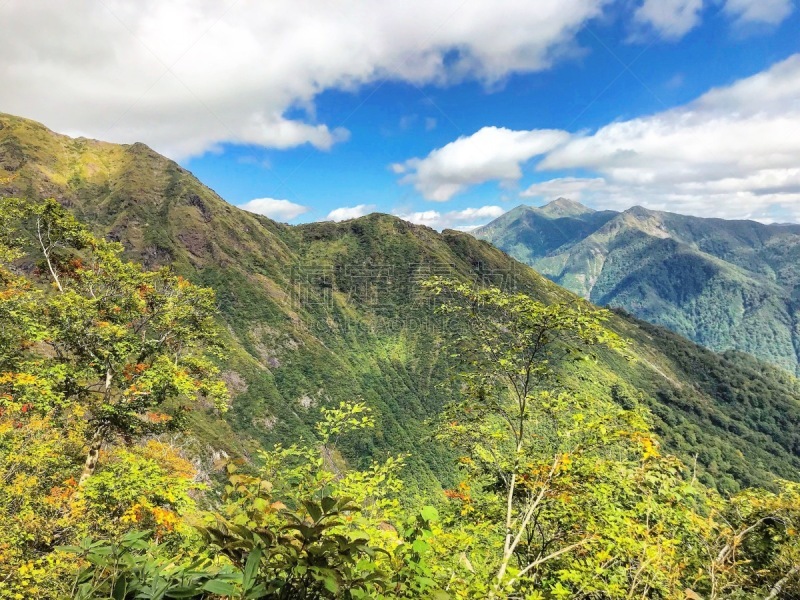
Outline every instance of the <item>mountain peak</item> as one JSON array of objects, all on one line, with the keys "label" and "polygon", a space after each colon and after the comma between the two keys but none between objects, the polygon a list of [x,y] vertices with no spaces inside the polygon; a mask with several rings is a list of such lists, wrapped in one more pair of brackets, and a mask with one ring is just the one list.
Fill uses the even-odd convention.
[{"label": "mountain peak", "polygon": [[577,216],[589,213],[595,212],[594,210],[585,206],[578,202],[562,197],[560,197],[537,209],[542,213],[551,217],[556,217]]},{"label": "mountain peak", "polygon": [[625,210],[624,213],[630,215],[641,218],[645,218],[653,216],[654,212],[640,205],[635,205]]}]

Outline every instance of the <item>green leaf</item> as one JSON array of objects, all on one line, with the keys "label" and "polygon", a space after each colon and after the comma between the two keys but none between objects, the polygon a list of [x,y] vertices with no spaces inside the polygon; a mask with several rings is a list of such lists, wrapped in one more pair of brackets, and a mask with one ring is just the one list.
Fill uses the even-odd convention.
[{"label": "green leaf", "polygon": [[262,556],[262,552],[261,548],[255,548],[250,552],[244,569],[242,585],[246,592],[252,588],[255,581],[255,576],[258,570]]},{"label": "green leaf", "polygon": [[323,583],[326,589],[332,593],[337,594],[339,590],[340,586],[339,585],[334,578],[329,576],[323,578]]},{"label": "green leaf", "polygon": [[215,594],[225,596],[233,596],[236,592],[236,588],[232,584],[217,580],[210,580],[203,586],[202,590]]},{"label": "green leaf", "polygon": [[439,518],[438,510],[434,506],[427,505],[421,510],[420,515],[426,522],[430,522],[437,521]]},{"label": "green leaf", "polygon": [[321,501],[321,505],[323,512],[327,514],[331,512],[335,508],[337,504],[337,499],[330,497],[324,497]]},{"label": "green leaf", "polygon": [[426,552],[430,549],[430,545],[426,542],[420,539],[416,539],[412,544],[412,550],[418,554],[422,554]]},{"label": "green leaf", "polygon": [[128,590],[127,582],[124,577],[120,577],[115,584],[111,595],[114,600],[124,600],[127,594]]},{"label": "green leaf", "polygon": [[322,509],[314,502],[309,500],[304,500],[303,504],[313,521],[318,521],[322,518],[323,513]]},{"label": "green leaf", "polygon": [[248,600],[260,598],[267,596],[267,589],[264,583],[260,583],[249,591],[244,597]]}]

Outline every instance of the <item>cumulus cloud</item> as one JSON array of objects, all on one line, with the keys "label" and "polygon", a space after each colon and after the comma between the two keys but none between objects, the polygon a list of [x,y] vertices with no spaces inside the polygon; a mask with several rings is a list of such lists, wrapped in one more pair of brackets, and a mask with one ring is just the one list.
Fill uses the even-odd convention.
[{"label": "cumulus cloud", "polygon": [[530,186],[520,194],[523,197],[541,197],[547,199],[556,199],[560,197],[568,198],[576,201],[580,200],[585,192],[601,189],[605,186],[605,180],[602,178],[587,178],[566,177],[549,180],[537,183]]},{"label": "cumulus cloud", "polygon": [[441,148],[434,150],[424,158],[413,158],[402,163],[391,165],[395,174],[406,174],[400,182],[411,183],[427,199],[435,201],[446,201],[470,186],[490,181],[512,182],[522,178],[521,165],[532,158],[550,151],[569,138],[567,132],[552,130],[517,131],[496,127],[485,127],[470,136],[463,136]]},{"label": "cumulus cloud", "polygon": [[537,166],[540,171],[573,169],[590,170],[603,176],[608,184],[599,195],[620,205],[641,203],[699,214],[711,214],[719,216],[767,218],[776,211],[800,218],[800,137],[789,133],[800,129],[800,59],[800,53],[756,75],[739,81],[728,87],[711,90],[690,104],[650,116],[609,124],[592,134],[575,136],[567,143],[548,154]]},{"label": "cumulus cloud", "polygon": [[266,216],[272,219],[282,221],[289,221],[310,211],[308,207],[284,199],[262,198],[258,198],[237,206],[247,211]]},{"label": "cumulus cloud", "polygon": [[636,11],[634,17],[637,22],[652,26],[659,34],[668,39],[677,39],[683,36],[700,23],[700,16],[703,6],[703,0],[646,0]]},{"label": "cumulus cloud", "polygon": [[[584,200],[603,207],[623,209],[635,204],[698,215],[769,220],[800,219],[800,137],[791,133],[800,130],[800,54],[796,54],[763,72],[708,92],[689,104],[641,118],[613,122],[593,132],[570,134],[563,131],[546,133],[552,144],[535,167],[542,175],[554,171],[560,176],[531,185],[520,195],[550,198],[561,196]],[[462,138],[432,153],[425,159],[408,161],[397,168],[427,196],[443,200],[473,184],[492,179],[518,178],[519,166],[528,152],[514,153],[514,141],[503,144],[466,144],[472,138]],[[436,220],[444,217],[433,211],[418,214],[418,220]],[[443,152],[454,145],[460,145],[463,152]]]},{"label": "cumulus cloud", "polygon": [[[651,28],[662,37],[669,40],[679,39],[700,24],[704,7],[709,5],[712,0],[645,0],[634,12],[634,19],[637,23]],[[723,12],[737,24],[759,23],[777,25],[787,18],[794,10],[794,0],[724,0]]]},{"label": "cumulus cloud", "polygon": [[329,212],[325,220],[334,221],[340,221],[358,218],[370,213],[377,207],[372,204],[360,204],[352,207],[343,207],[337,208]]},{"label": "cumulus cloud", "polygon": [[494,205],[489,205],[481,207],[450,211],[444,213],[434,210],[411,212],[394,211],[394,215],[413,223],[425,225],[438,230],[447,229],[456,229],[467,231],[474,229],[502,215],[506,211],[502,207]]},{"label": "cumulus cloud", "polygon": [[[306,143],[323,150],[347,138],[347,130],[313,120],[313,100],[326,89],[352,89],[385,78],[417,84],[452,82],[469,78],[491,84],[512,73],[546,69],[571,48],[576,32],[611,0],[540,0],[533,11],[529,0],[498,0],[494,2],[464,2],[460,0],[386,0],[382,2],[332,2],[325,0],[273,0],[266,2],[155,0],[84,0],[80,2],[8,0],[3,4],[0,22],[0,105],[4,110],[40,120],[59,131],[121,142],[142,141],[174,158],[188,157],[230,141],[284,149]],[[306,107],[308,116],[289,118],[287,110]]]},{"label": "cumulus cloud", "polygon": [[793,12],[793,0],[727,0],[724,9],[726,13],[734,18],[741,23],[764,23],[772,25],[778,24],[788,17]]}]

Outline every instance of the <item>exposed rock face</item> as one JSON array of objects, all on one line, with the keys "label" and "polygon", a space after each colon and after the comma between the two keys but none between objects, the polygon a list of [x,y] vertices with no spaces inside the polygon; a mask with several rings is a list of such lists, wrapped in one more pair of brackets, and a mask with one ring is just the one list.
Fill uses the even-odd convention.
[{"label": "exposed rock face", "polygon": [[237,372],[232,370],[227,370],[222,372],[221,376],[227,387],[230,395],[235,398],[237,396],[248,391],[248,385],[244,378]]}]

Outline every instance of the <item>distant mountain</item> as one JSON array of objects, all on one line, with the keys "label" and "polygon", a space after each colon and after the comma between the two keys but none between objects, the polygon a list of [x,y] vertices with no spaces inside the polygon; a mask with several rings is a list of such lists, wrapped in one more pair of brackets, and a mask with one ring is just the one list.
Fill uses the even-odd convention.
[{"label": "distant mountain", "polygon": [[718,351],[733,349],[750,353],[797,374],[800,367],[800,224],[765,225],[758,222],[700,218],[633,207],[623,212],[595,210],[562,198],[540,208],[521,205],[473,232],[477,238],[488,241],[563,286],[597,304],[620,307],[645,320],[662,325],[701,344]]},{"label": "distant mountain", "polygon": [[[455,367],[440,346],[430,300],[420,293],[419,280],[441,272],[519,289],[545,302],[574,301],[573,295],[486,243],[457,231],[438,232],[378,213],[341,223],[316,223],[292,227],[232,207],[183,168],[141,144],[117,145],[59,135],[32,121],[0,114],[0,196],[55,197],[98,233],[123,242],[129,257],[153,266],[169,264],[186,277],[216,290],[226,337],[225,376],[236,398],[224,421],[211,412],[194,414],[193,429],[203,443],[244,456],[275,442],[289,443],[310,435],[321,406],[360,398],[374,409],[378,426],[373,433],[342,442],[344,459],[361,463],[388,453],[410,452],[407,483],[428,489],[453,482],[452,451],[432,440],[426,422],[459,392],[451,377]],[[567,366],[561,376],[565,386],[577,393],[596,394],[628,405],[643,404],[651,408],[656,427],[669,448],[689,462],[697,454],[698,476],[726,491],[742,485],[769,485],[774,474],[795,480],[800,472],[800,387],[794,378],[750,357],[733,353],[717,355],[667,331],[620,313],[612,318],[611,327],[630,340],[634,361],[603,351],[596,360]],[[530,218],[563,220],[563,239],[586,237],[606,216],[563,201]]]}]

